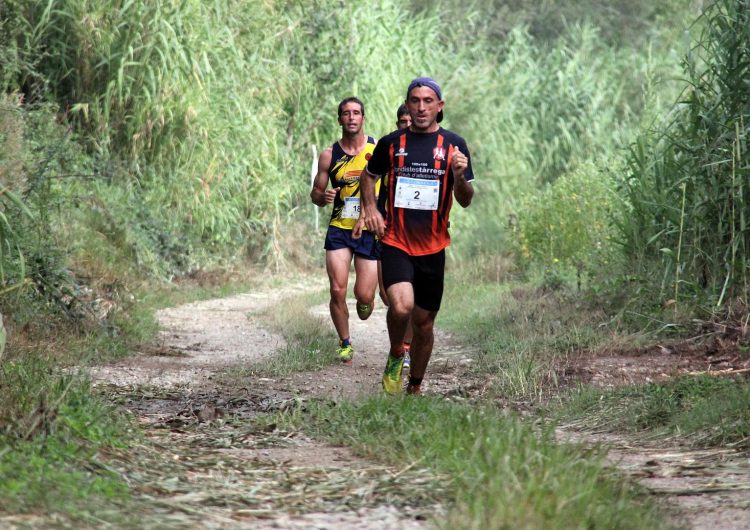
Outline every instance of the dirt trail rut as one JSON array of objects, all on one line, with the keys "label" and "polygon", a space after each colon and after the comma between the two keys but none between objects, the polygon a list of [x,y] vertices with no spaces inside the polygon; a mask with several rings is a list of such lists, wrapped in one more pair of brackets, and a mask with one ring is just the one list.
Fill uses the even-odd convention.
[{"label": "dirt trail rut", "polygon": [[[134,413],[143,427],[149,442],[125,455],[115,455],[135,492],[151,509],[142,513],[142,528],[203,528],[422,529],[442,511],[438,489],[417,487],[422,483],[436,484],[440,479],[413,468],[408,461],[399,469],[362,460],[344,447],[335,447],[271,426],[260,430],[247,421],[260,413],[293,407],[300,399],[315,396],[347,400],[378,391],[387,344],[384,309],[381,303],[366,322],[359,321],[350,300],[351,330],[356,352],[352,366],[336,365],[315,373],[301,373],[278,379],[248,378],[241,387],[224,388],[217,377],[228,370],[239,370],[270,356],[284,344],[283,338],[262,328],[256,315],[283,302],[285,298],[312,289],[308,282],[283,288],[193,303],[158,312],[162,332],[155,350],[91,370],[94,383]],[[733,453],[702,455],[677,449],[630,447],[627,441],[566,431],[559,433],[562,440],[608,443],[611,461],[677,508],[679,522],[684,528],[721,530],[750,527],[750,512],[746,494],[750,461]],[[471,361],[468,352],[461,351],[446,333],[438,332],[427,385],[427,393],[470,397],[472,389],[461,386],[457,373]],[[330,326],[327,303],[311,310]],[[711,491],[710,484],[728,486]],[[422,489],[430,493],[415,496]]]}]

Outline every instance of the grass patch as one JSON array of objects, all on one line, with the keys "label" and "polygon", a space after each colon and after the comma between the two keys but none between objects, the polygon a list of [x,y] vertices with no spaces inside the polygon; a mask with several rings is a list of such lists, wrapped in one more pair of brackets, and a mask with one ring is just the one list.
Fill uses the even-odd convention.
[{"label": "grass patch", "polygon": [[272,357],[253,366],[250,370],[252,374],[272,377],[288,375],[296,372],[316,370],[340,362],[334,351],[338,339],[329,320],[311,313],[309,308],[324,302],[322,292],[315,292],[288,298],[281,304],[267,310],[260,315],[262,323],[283,336],[286,345],[273,353]]},{"label": "grass patch", "polygon": [[92,394],[88,381],[78,374],[58,374],[48,362],[32,359],[7,361],[0,366],[0,474],[0,505],[3,511],[11,513],[61,513],[75,520],[99,520],[90,507],[128,502],[128,486],[118,473],[108,468],[100,456],[109,449],[126,448],[136,435],[136,428],[125,415]]},{"label": "grass patch", "polygon": [[448,515],[436,524],[444,528],[666,528],[656,509],[637,487],[621,480],[603,462],[603,455],[599,450],[555,443],[552,427],[532,426],[490,408],[479,408],[428,398],[402,399],[377,396],[356,403],[328,404],[311,404],[306,411],[285,416],[282,420],[292,422],[312,435],[353,447],[359,454],[395,465],[405,466],[415,463],[447,478],[441,485],[448,490],[450,507]]},{"label": "grass patch", "polygon": [[653,383],[604,391],[588,388],[580,389],[560,412],[561,417],[585,427],[644,434],[654,437],[678,437],[680,441],[698,447],[733,446],[744,449],[750,447],[750,384],[745,378],[725,378],[707,375],[695,376],[682,376],[665,383]]},{"label": "grass patch", "polygon": [[454,276],[446,284],[445,305],[438,318],[438,325],[462,337],[477,352],[475,369],[479,374],[492,374],[494,391],[509,398],[527,399],[532,398],[541,399],[556,389],[555,363],[561,359],[600,347],[613,339],[609,330],[600,326],[604,314],[588,306],[587,302],[579,295],[562,291],[551,292],[525,285],[474,282],[470,285]]}]

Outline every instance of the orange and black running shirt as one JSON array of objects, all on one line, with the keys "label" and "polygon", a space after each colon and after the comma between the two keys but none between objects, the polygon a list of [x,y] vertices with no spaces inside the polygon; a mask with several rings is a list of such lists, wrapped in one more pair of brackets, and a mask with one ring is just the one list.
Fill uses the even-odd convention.
[{"label": "orange and black running shirt", "polygon": [[454,179],[451,167],[452,156],[457,148],[468,157],[469,162],[464,174],[467,181],[474,180],[469,151],[464,138],[441,127],[434,133],[417,133],[407,129],[397,130],[380,139],[367,166],[368,173],[383,177],[377,205],[385,218],[385,233],[381,241],[385,244],[401,249],[411,256],[422,256],[436,253],[450,245],[449,224],[449,214],[452,204]]},{"label": "orange and black running shirt", "polygon": [[[331,163],[328,174],[332,188],[340,188],[339,192],[334,199],[330,225],[344,229],[353,229],[359,216],[360,210],[360,177],[372,154],[375,146],[375,139],[369,136],[364,147],[357,155],[346,154],[338,142],[333,144]],[[376,185],[376,193],[379,191],[379,181]]]}]

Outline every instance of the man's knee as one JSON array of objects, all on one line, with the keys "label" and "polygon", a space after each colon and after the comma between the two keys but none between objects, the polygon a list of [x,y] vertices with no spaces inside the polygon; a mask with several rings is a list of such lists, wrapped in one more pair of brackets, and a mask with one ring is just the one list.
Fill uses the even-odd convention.
[{"label": "man's knee", "polygon": [[413,308],[413,304],[409,303],[409,301],[401,298],[395,299],[389,299],[389,310],[392,314],[398,318],[408,318],[411,314]]},{"label": "man's knee", "polygon": [[415,335],[419,335],[423,337],[427,337],[432,336],[434,328],[434,323],[436,314],[432,312],[426,312],[420,308],[417,308],[412,315],[412,325]]},{"label": "man's knee", "polygon": [[371,282],[366,284],[358,281],[355,284],[353,289],[355,298],[359,301],[366,303],[371,303],[374,299],[377,286],[377,282]]},{"label": "man's knee", "polygon": [[330,290],[331,299],[336,301],[340,301],[345,300],[347,292],[347,287],[344,285],[335,284],[331,283]]},{"label": "man's knee", "polygon": [[412,326],[414,331],[414,335],[424,338],[432,337],[434,329],[433,321],[424,321],[426,322],[416,323],[412,322]]}]

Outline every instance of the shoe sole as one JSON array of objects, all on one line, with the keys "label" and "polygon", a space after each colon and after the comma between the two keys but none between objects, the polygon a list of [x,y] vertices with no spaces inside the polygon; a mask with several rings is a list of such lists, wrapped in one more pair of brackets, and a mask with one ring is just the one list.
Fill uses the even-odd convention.
[{"label": "shoe sole", "polygon": [[360,309],[360,305],[358,303],[356,307],[357,314],[361,321],[362,320],[366,320],[370,317],[372,313],[374,308],[374,304],[369,306],[368,307],[367,311],[364,311]]}]

